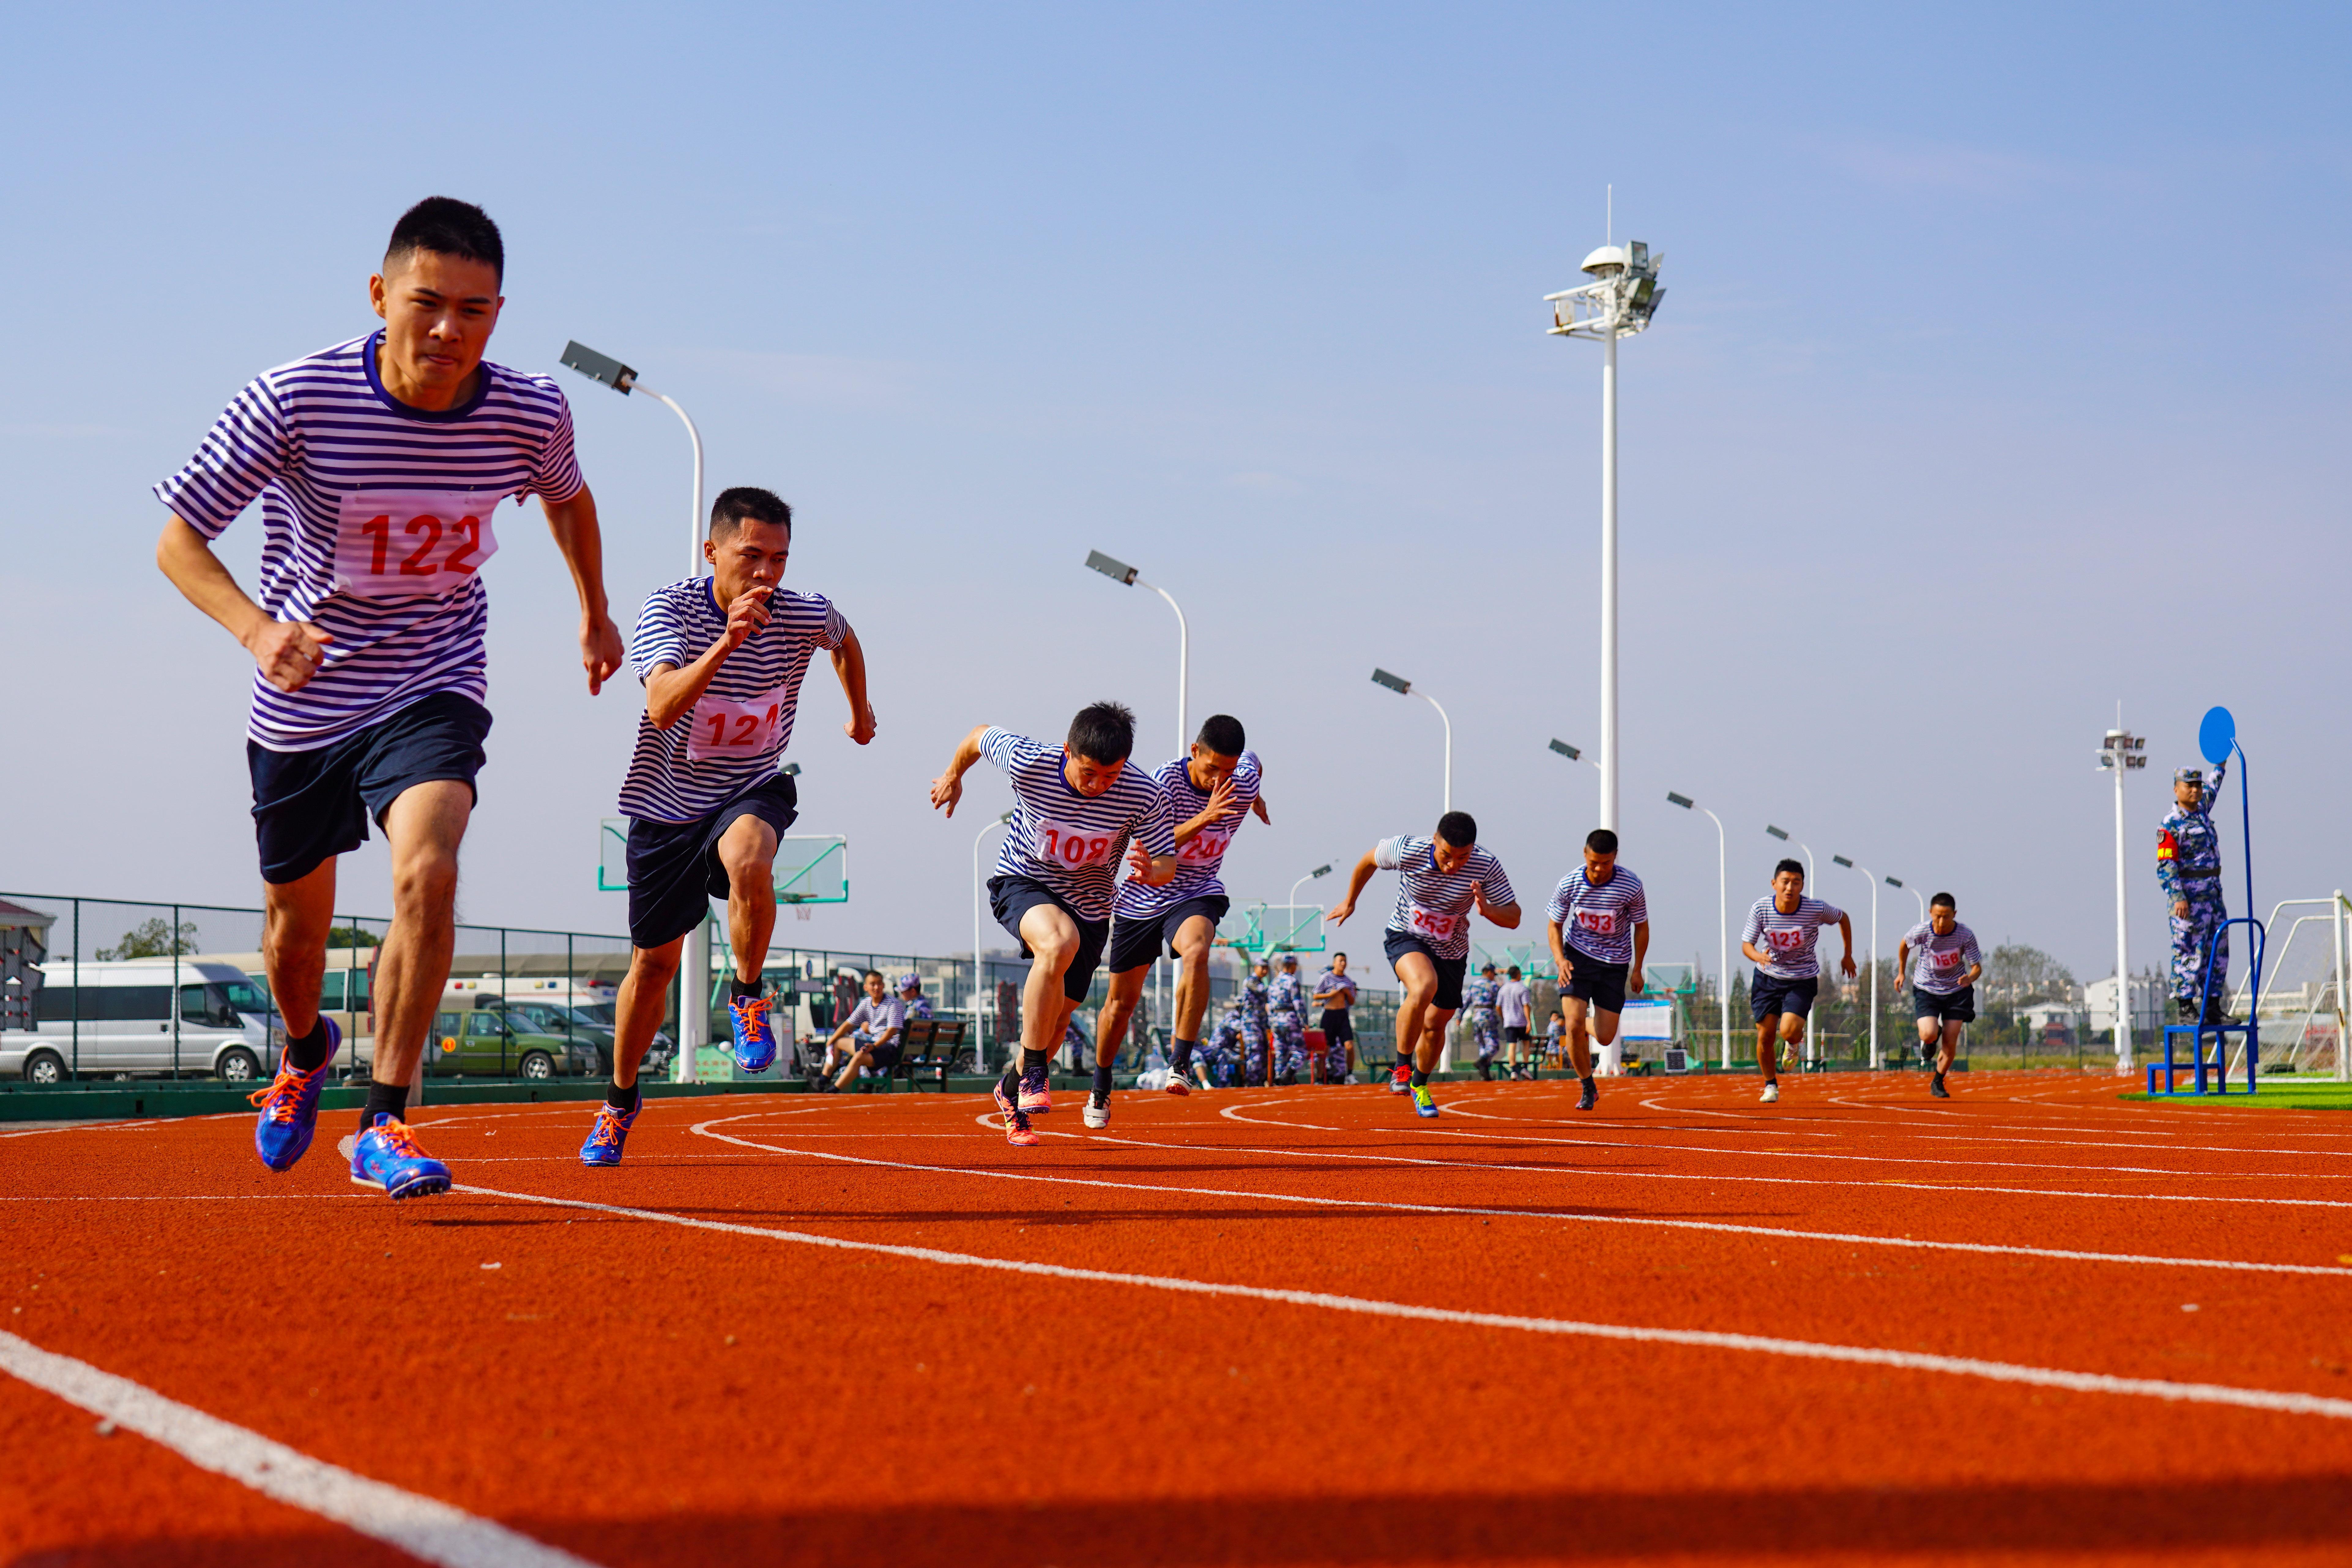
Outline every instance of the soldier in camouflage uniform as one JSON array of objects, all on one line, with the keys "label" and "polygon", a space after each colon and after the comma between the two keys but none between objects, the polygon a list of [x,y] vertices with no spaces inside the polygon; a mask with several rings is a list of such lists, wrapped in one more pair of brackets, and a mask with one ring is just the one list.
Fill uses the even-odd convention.
[{"label": "soldier in camouflage uniform", "polygon": [[1485,964],[1477,977],[1467,984],[1464,990],[1465,1027],[1475,1041],[1477,1068],[1482,1079],[1491,1079],[1493,1059],[1501,1047],[1501,1028],[1498,1000],[1499,989],[1495,964]]},{"label": "soldier in camouflage uniform", "polygon": [[2158,877],[2170,908],[2172,985],[2179,1016],[2183,1022],[2199,1021],[2199,999],[2205,988],[2208,952],[2211,951],[2211,989],[2201,1023],[2220,1023],[2229,955],[2218,832],[2210,815],[2212,795],[2226,776],[2226,763],[2216,769],[2210,792],[2200,769],[2183,768],[2175,776],[2176,807],[2163,818],[2158,834]]},{"label": "soldier in camouflage uniform", "polygon": [[1243,1007],[1239,997],[1230,1004],[1213,1035],[1198,1043],[1192,1064],[1197,1081],[1205,1089],[1237,1088],[1244,1039]]},{"label": "soldier in camouflage uniform", "polygon": [[1243,1083],[1253,1086],[1266,1083],[1266,1066],[1271,1030],[1269,1009],[1271,981],[1268,964],[1261,958],[1237,992],[1232,1006],[1238,1018],[1243,1042]]},{"label": "soldier in camouflage uniform", "polygon": [[1286,953],[1282,959],[1280,971],[1273,977],[1268,997],[1268,1017],[1274,1043],[1276,1081],[1285,1085],[1295,1084],[1306,1065],[1306,994],[1295,954]]}]

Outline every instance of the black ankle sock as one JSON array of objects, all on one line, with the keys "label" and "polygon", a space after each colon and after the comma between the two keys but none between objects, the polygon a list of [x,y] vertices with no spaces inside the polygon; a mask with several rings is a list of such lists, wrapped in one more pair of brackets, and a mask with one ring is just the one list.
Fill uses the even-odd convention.
[{"label": "black ankle sock", "polygon": [[761,994],[761,985],[757,982],[747,983],[730,977],[730,998],[757,997]]},{"label": "black ankle sock", "polygon": [[1097,1103],[1106,1103],[1112,1088],[1113,1068],[1110,1065],[1098,1061],[1094,1068],[1092,1092]]},{"label": "black ankle sock", "polygon": [[1410,1073],[1410,1082],[1416,1087],[1425,1087],[1429,1080],[1426,1073],[1416,1067]]},{"label": "black ankle sock", "polygon": [[639,1087],[634,1084],[625,1089],[614,1085],[608,1085],[605,1101],[619,1112],[625,1114],[636,1110],[641,1103],[641,1094]]},{"label": "black ankle sock", "polygon": [[315,1071],[328,1060],[329,1037],[325,1019],[321,1016],[315,1019],[312,1031],[299,1039],[289,1038],[284,1050],[284,1063],[306,1074]]},{"label": "black ankle sock", "polygon": [[1024,1048],[1022,1053],[1022,1075],[1026,1076],[1031,1074],[1049,1072],[1050,1056],[1048,1052],[1031,1050]]},{"label": "black ankle sock", "polygon": [[1172,1040],[1171,1068],[1180,1073],[1189,1070],[1198,1041],[1181,1037]]},{"label": "black ankle sock", "polygon": [[1580,1075],[1580,1082],[1585,1087],[1592,1087],[1594,1083],[1593,1075],[1588,1073]]},{"label": "black ankle sock", "polygon": [[373,1128],[379,1114],[390,1114],[394,1120],[404,1121],[408,1092],[406,1084],[392,1085],[375,1082],[370,1084],[359,1130],[363,1133]]}]

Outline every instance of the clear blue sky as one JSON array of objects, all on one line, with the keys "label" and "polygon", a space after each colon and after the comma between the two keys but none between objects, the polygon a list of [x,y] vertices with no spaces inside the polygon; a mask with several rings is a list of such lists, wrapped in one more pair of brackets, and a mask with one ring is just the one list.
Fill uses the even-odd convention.
[{"label": "clear blue sky", "polygon": [[[249,661],[154,573],[150,495],[253,373],[367,329],[363,282],[400,208],[433,192],[481,201],[506,229],[509,302],[492,357],[546,371],[572,336],[629,360],[702,421],[714,484],[768,484],[801,509],[793,581],[834,595],[872,650],[881,738],[857,752],[821,666],[803,698],[804,827],[852,836],[856,898],[786,937],[935,952],[969,945],[971,837],[1003,786],[976,774],[970,823],[936,821],[923,789],[965,727],[987,720],[1051,736],[1097,695],[1133,702],[1153,762],[1171,749],[1173,624],[1158,602],[1082,570],[1089,547],[1141,563],[1192,616],[1192,713],[1235,712],[1265,757],[1275,826],[1241,834],[1228,876],[1250,898],[1437,814],[1435,718],[1368,681],[1376,662],[1419,680],[1454,714],[1456,791],[1532,904],[1569,866],[1595,805],[1594,773],[1544,749],[1597,735],[1598,348],[1544,338],[1541,294],[1574,283],[1614,182],[1618,232],[1664,249],[1669,301],[1624,356],[1625,858],[1652,885],[1658,957],[1715,955],[1712,830],[1663,800],[1675,787],[1724,814],[1735,909],[1762,890],[1779,821],[1822,854],[1824,897],[1868,907],[1830,852],[1955,893],[1981,935],[2047,945],[2088,978],[2112,964],[2110,796],[2091,755],[2119,697],[2153,757],[2131,800],[2136,961],[2160,953],[2153,823],[2208,704],[2232,704],[2254,762],[2263,901],[2352,883],[2342,707],[2352,574],[2345,542],[2352,156],[2341,8],[977,7],[488,7],[456,15],[236,6],[50,9],[13,18],[0,414],[11,700],[0,795],[0,886],[249,903],[257,895],[240,730]],[[569,594],[544,533],[514,522],[491,575],[493,748],[462,894],[468,919],[621,930],[620,899],[593,892],[594,824],[611,805],[640,699],[579,689]],[[618,614],[682,571],[686,447],[667,412],[569,377]],[[349,867],[347,902],[385,909],[380,844]],[[249,582],[257,517],[223,547]],[[1910,900],[1881,905],[1889,951]]]}]

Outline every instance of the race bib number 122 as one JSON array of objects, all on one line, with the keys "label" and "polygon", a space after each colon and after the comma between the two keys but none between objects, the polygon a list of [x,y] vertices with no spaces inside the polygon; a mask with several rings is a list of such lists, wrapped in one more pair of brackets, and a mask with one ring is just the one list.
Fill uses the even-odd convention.
[{"label": "race bib number 122", "polygon": [[377,599],[447,595],[464,587],[498,548],[491,521],[499,496],[461,492],[365,489],[347,493],[339,503],[334,568],[338,589],[363,598]]}]

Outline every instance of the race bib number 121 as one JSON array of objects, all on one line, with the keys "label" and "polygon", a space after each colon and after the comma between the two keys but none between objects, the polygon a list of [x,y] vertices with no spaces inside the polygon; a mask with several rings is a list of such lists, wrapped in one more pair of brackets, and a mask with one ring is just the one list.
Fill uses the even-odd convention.
[{"label": "race bib number 121", "polygon": [[498,548],[491,520],[499,496],[461,492],[386,489],[347,492],[339,504],[334,567],[338,589],[363,598],[377,599],[448,595],[464,587]]}]

